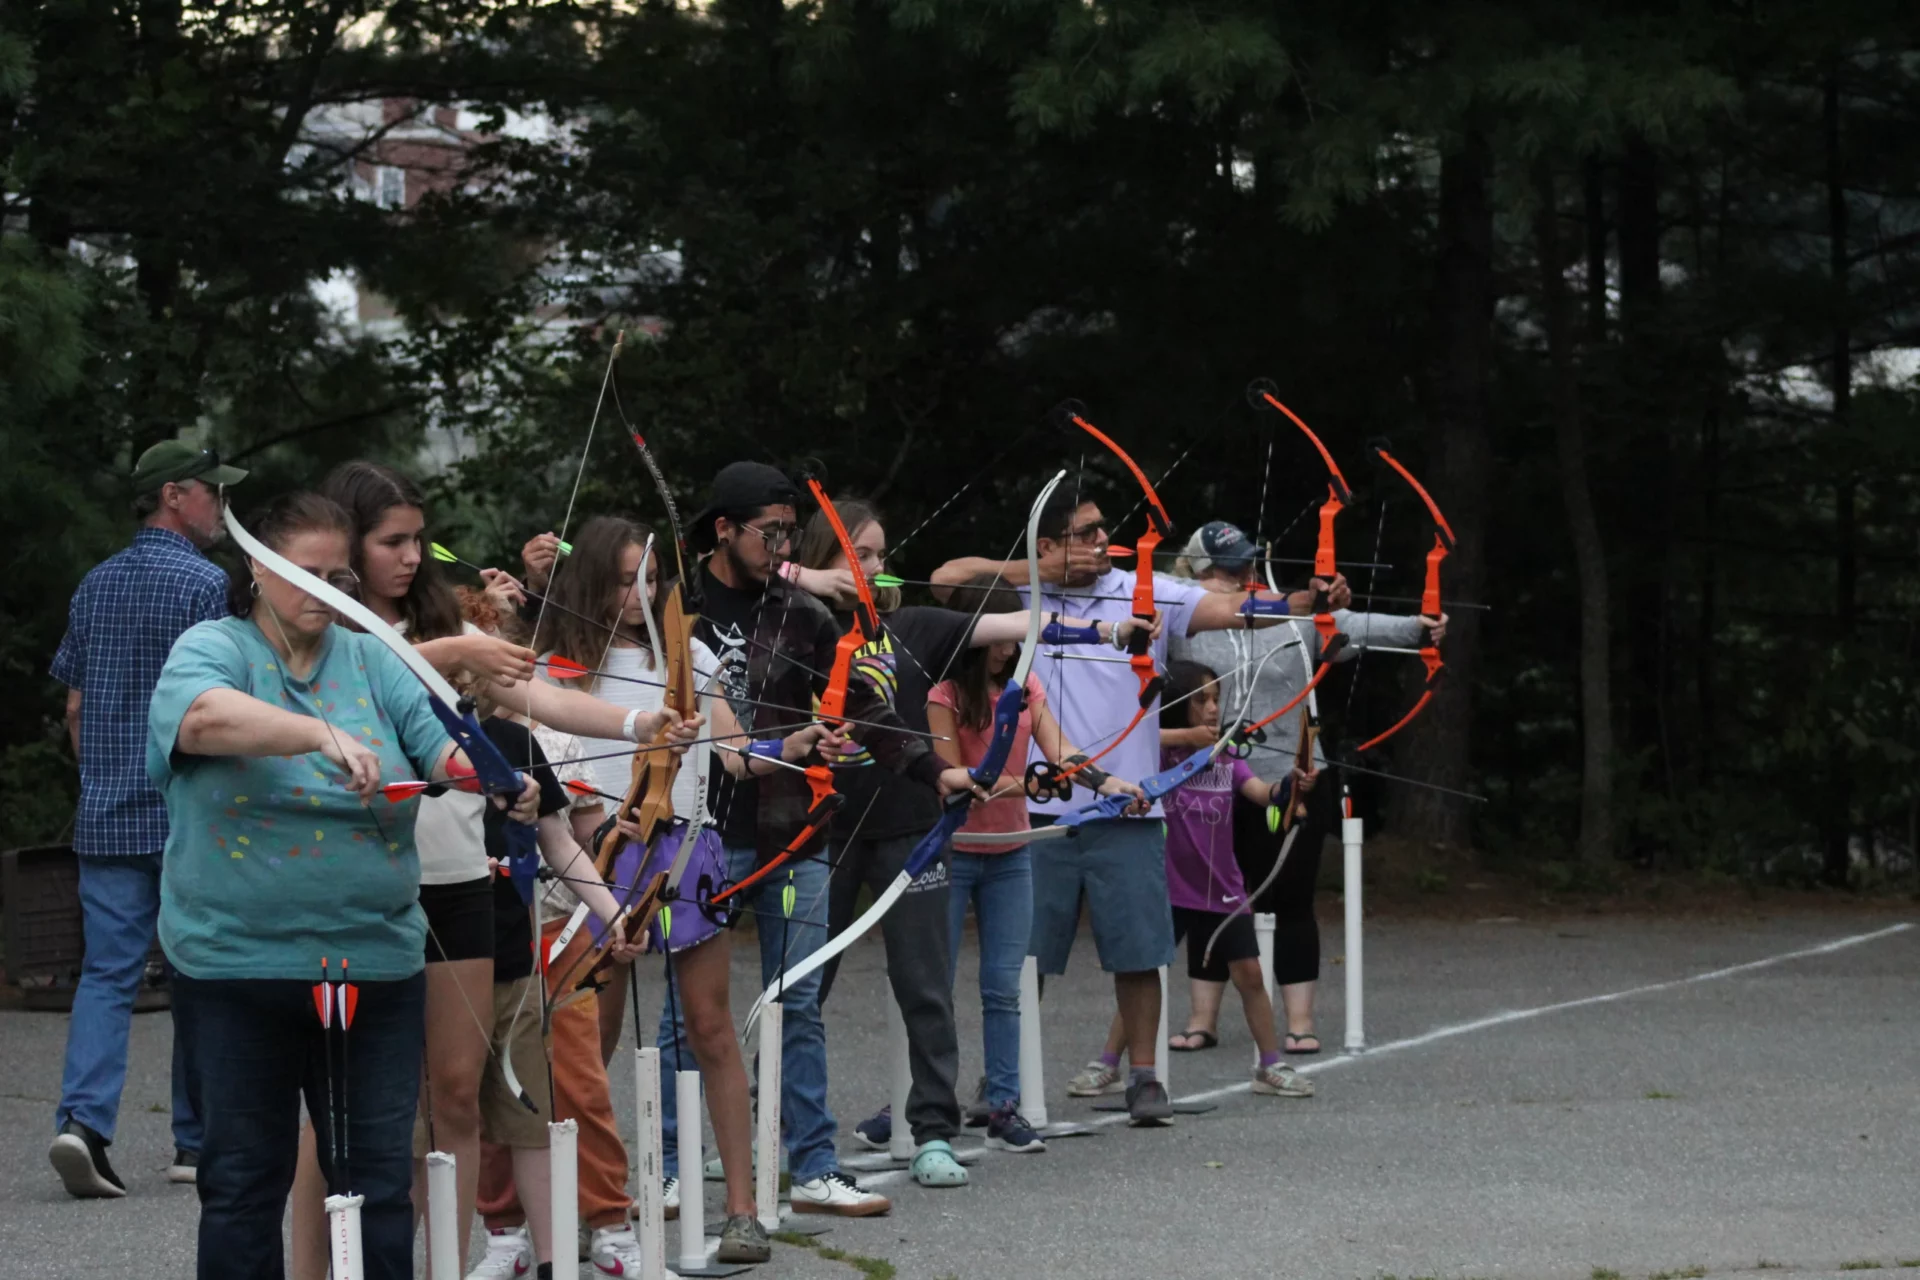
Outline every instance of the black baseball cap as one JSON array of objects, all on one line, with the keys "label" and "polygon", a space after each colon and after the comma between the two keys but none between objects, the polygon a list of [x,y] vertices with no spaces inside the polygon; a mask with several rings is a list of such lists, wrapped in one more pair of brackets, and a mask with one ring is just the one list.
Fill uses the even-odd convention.
[{"label": "black baseball cap", "polygon": [[798,488],[785,473],[768,464],[751,461],[738,461],[725,466],[715,476],[708,502],[692,519],[689,539],[698,550],[711,550],[715,544],[713,521],[720,516],[759,509],[767,505],[797,504]]},{"label": "black baseball cap", "polygon": [[245,479],[248,474],[246,470],[223,464],[217,451],[210,449],[196,449],[187,442],[175,439],[157,443],[142,453],[134,469],[133,484],[136,493],[143,494],[158,490],[166,483],[196,479],[212,486],[234,485]]}]

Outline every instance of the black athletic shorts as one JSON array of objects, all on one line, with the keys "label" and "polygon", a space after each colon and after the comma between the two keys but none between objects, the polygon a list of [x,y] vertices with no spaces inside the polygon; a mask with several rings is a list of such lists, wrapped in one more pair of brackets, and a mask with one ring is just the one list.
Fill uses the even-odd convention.
[{"label": "black athletic shorts", "polygon": [[444,884],[424,884],[420,886],[419,901],[429,923],[424,955],[428,963],[494,958],[494,902],[491,879],[484,877],[474,880]]},{"label": "black athletic shorts", "polygon": [[[1197,980],[1225,982],[1230,978],[1226,966],[1233,961],[1257,958],[1259,954],[1257,938],[1252,917],[1248,912],[1234,915],[1223,931],[1220,924],[1229,917],[1225,914],[1176,906],[1172,908],[1175,942],[1185,936],[1188,950],[1188,978]],[[1202,963],[1208,944],[1216,931],[1220,931],[1219,941],[1213,945],[1211,964]]]}]

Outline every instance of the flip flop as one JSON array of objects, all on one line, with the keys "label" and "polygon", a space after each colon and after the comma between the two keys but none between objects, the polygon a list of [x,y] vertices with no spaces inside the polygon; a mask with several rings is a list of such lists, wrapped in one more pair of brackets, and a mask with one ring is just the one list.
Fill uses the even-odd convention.
[{"label": "flip flop", "polygon": [[946,1141],[934,1139],[921,1146],[911,1164],[911,1174],[918,1184],[925,1187],[940,1188],[966,1186],[970,1179],[965,1168],[954,1158],[951,1146]]},{"label": "flip flop", "polygon": [[[1311,1032],[1298,1034],[1288,1032],[1284,1038],[1284,1053],[1292,1055],[1311,1055],[1321,1053],[1321,1045],[1317,1034]],[[1311,1047],[1305,1045],[1310,1041]]]},{"label": "flip flop", "polygon": [[[1169,1049],[1178,1052],[1190,1052],[1206,1050],[1216,1047],[1219,1042],[1218,1038],[1213,1032],[1202,1029],[1189,1029],[1169,1038]],[[1189,1043],[1183,1044],[1174,1042],[1178,1039],[1186,1039]],[[1197,1039],[1200,1043],[1191,1043]]]}]

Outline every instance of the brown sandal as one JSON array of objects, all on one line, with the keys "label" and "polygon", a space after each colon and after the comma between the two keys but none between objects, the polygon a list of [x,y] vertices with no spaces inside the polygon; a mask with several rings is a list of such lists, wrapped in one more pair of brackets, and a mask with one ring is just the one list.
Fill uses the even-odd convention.
[{"label": "brown sandal", "polygon": [[[1317,1034],[1312,1032],[1296,1034],[1290,1032],[1285,1034],[1283,1051],[1290,1055],[1313,1055],[1321,1052],[1321,1045]],[[1311,1042],[1310,1048],[1306,1042]]]},{"label": "brown sandal", "polygon": [[[1216,1047],[1219,1041],[1215,1033],[1204,1029],[1190,1029],[1169,1038],[1168,1046],[1171,1050],[1179,1052],[1188,1052],[1206,1050]],[[1174,1042],[1180,1038],[1189,1042],[1184,1044]],[[1192,1043],[1197,1038],[1200,1043]]]}]

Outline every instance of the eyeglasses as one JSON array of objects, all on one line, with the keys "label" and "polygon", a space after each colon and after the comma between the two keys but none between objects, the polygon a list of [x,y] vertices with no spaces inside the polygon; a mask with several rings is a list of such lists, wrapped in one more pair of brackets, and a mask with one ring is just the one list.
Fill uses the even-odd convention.
[{"label": "eyeglasses", "polygon": [[1110,526],[1107,521],[1101,520],[1067,531],[1066,540],[1088,545],[1096,544],[1101,537],[1110,534]]},{"label": "eyeglasses", "polygon": [[771,526],[761,527],[746,523],[742,528],[759,536],[768,550],[787,544],[794,538],[797,532],[796,526],[787,524],[778,524]]},{"label": "eyeglasses", "polygon": [[343,570],[323,575],[311,569],[305,570],[317,577],[339,592],[358,598],[361,582],[357,574],[350,570]]}]

